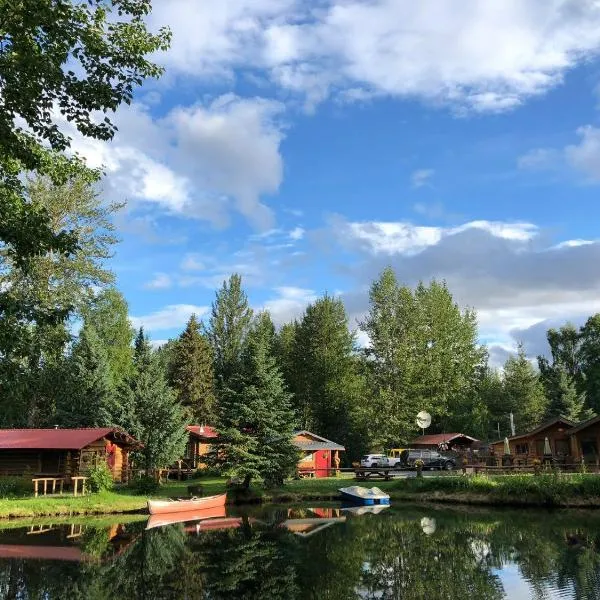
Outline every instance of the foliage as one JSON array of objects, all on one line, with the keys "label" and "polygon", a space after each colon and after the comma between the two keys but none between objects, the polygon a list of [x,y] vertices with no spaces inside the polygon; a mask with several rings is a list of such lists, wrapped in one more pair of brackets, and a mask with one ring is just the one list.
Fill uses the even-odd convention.
[{"label": "foliage", "polygon": [[135,351],[134,355],[135,373],[130,379],[129,385],[122,390],[121,405],[131,407],[130,423],[124,425],[126,430],[142,443],[144,448],[140,451],[143,467],[148,471],[170,465],[183,454],[187,440],[186,426],[188,422],[188,416],[177,400],[174,392],[169,387],[159,363],[142,329],[140,329],[135,341]]},{"label": "foliage", "polygon": [[95,493],[110,490],[113,488],[114,483],[112,473],[106,463],[101,462],[96,465],[90,467],[86,474],[89,478],[87,483],[90,487],[91,491]]},{"label": "foliage", "polygon": [[192,314],[184,330],[174,346],[169,369],[170,382],[177,394],[178,399],[181,404],[188,408],[194,422],[203,423],[211,423],[215,408],[213,360],[211,347],[205,336],[201,332],[196,317]]},{"label": "foliage", "polygon": [[581,345],[580,352],[581,367],[588,407],[596,413],[600,414],[600,312],[590,317],[581,329],[580,334]]},{"label": "foliage", "polygon": [[229,386],[229,379],[235,375],[240,368],[245,341],[252,319],[252,310],[249,306],[246,294],[242,288],[242,280],[240,275],[234,273],[228,281],[224,281],[221,288],[217,291],[215,300],[212,305],[207,334],[213,350],[214,364],[214,370],[218,388]]},{"label": "foliage", "polygon": [[296,376],[291,382],[296,414],[301,428],[311,430],[326,438],[331,439],[346,446],[351,458],[360,455],[368,442],[367,421],[364,404],[365,384],[355,347],[355,335],[349,331],[348,320],[343,303],[340,299],[326,295],[308,306],[297,328],[294,340],[294,354],[296,362]]},{"label": "foliage", "polygon": [[461,310],[455,303],[446,285],[434,280],[428,285],[421,283],[413,290],[399,284],[392,269],[386,268],[370,289],[370,311],[360,327],[369,337],[371,344],[367,351],[374,410],[373,422],[378,433],[378,442],[388,446],[406,442],[416,434],[415,415],[422,409],[428,410],[433,416],[433,429],[467,428],[478,401],[477,386],[480,369],[485,366],[486,352],[477,342],[477,320],[473,310]]},{"label": "foliage", "polygon": [[143,495],[152,495],[159,489],[160,485],[156,478],[146,475],[142,475],[135,478],[129,482],[128,487],[132,490],[134,494]]},{"label": "foliage", "polygon": [[285,389],[282,377],[271,351],[271,345],[265,333],[270,318],[264,312],[256,317],[248,334],[242,355],[239,372],[229,378],[229,385],[224,388],[220,399],[217,426],[219,437],[212,459],[214,464],[221,467],[226,474],[243,478],[247,489],[252,478],[261,478],[269,485],[279,485],[295,468],[298,458],[298,452],[291,442],[293,427],[293,415],[290,404],[290,395]]},{"label": "foliage", "polygon": [[504,396],[504,418],[506,419],[509,413],[513,412],[516,432],[521,433],[532,429],[541,423],[547,410],[547,401],[539,375],[527,357],[523,346],[519,344],[517,356],[510,356],[504,366],[503,388]]},{"label": "foliage", "polygon": [[[171,34],[162,28],[156,35],[147,31],[144,19],[151,9],[149,0],[69,2],[65,1],[41,2],[34,0],[0,0],[0,7],[0,86],[3,92],[0,107],[0,241],[3,251],[24,278],[34,269],[39,256],[75,255],[84,245],[69,221],[57,230],[45,205],[33,201],[22,175],[27,172],[46,177],[56,186],[62,186],[77,177],[89,183],[98,179],[99,174],[86,168],[77,155],[65,155],[70,139],[66,131],[73,127],[86,137],[108,140],[114,136],[115,128],[106,114],[131,101],[134,90],[145,78],[159,76],[162,70],[145,57],[168,46]],[[51,326],[59,325],[69,315],[70,306],[24,301],[10,289],[1,288],[0,296],[0,355],[19,356],[27,344],[28,330],[24,323]]]},{"label": "foliage", "polygon": [[24,496],[32,494],[33,486],[31,479],[31,476],[2,476],[0,479],[0,498],[7,498]]},{"label": "foliage", "polygon": [[81,541],[81,550],[88,556],[100,559],[110,546],[109,528],[101,527],[86,527],[83,533]]}]

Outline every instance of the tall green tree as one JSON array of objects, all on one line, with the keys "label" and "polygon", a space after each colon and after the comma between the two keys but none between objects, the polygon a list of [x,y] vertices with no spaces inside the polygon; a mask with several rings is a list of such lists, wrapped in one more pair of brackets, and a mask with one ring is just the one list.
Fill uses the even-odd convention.
[{"label": "tall green tree", "polygon": [[143,444],[141,452],[144,468],[149,472],[157,468],[170,465],[183,454],[188,437],[186,429],[189,415],[177,400],[175,392],[170,388],[160,364],[141,327],[136,337],[134,358],[135,370],[134,374],[130,379],[129,385],[122,393],[122,404],[131,408],[127,430]]},{"label": "tall green tree", "polygon": [[547,401],[539,374],[527,357],[523,345],[519,343],[517,355],[509,357],[504,365],[503,388],[505,402],[504,411],[505,420],[509,418],[509,413],[513,413],[516,432],[520,433],[530,430],[541,423],[547,411]]},{"label": "tall green tree", "polygon": [[245,341],[252,319],[253,310],[249,307],[247,296],[242,287],[241,275],[233,274],[228,281],[224,281],[221,288],[217,291],[215,300],[212,305],[207,334],[213,350],[214,360],[214,367],[217,384],[220,387],[228,385],[228,380],[240,369]]},{"label": "tall green tree", "polygon": [[600,312],[590,317],[581,329],[580,334],[581,345],[580,347],[581,367],[583,379],[583,388],[586,394],[588,407],[596,413],[600,414]]},{"label": "tall green tree", "polygon": [[320,435],[345,445],[353,457],[364,451],[366,420],[364,413],[365,382],[360,370],[359,359],[356,349],[354,333],[349,330],[348,318],[343,303],[340,299],[326,295],[308,306],[298,328],[295,340],[295,351],[297,375],[294,402],[301,427],[314,431]]},{"label": "tall green tree", "polygon": [[[151,8],[150,0],[91,0],[87,3],[67,0],[20,0],[0,0],[0,86],[2,93],[0,104],[0,242],[10,259],[25,276],[30,272],[32,259],[50,253],[55,256],[76,253],[81,241],[68,224],[57,231],[45,206],[33,201],[21,177],[26,172],[47,176],[56,185],[61,186],[76,176],[85,177],[88,182],[98,179],[99,173],[86,168],[78,156],[65,153],[71,141],[62,124],[66,121],[84,136],[105,140],[112,139],[116,129],[107,114],[117,109],[123,102],[130,103],[135,89],[145,78],[159,76],[163,70],[146,57],[169,46],[170,34],[165,28],[152,35],[146,28],[145,19]],[[27,322],[55,326],[69,315],[69,307],[24,302],[8,288],[0,288],[0,355],[13,354],[21,345],[21,337],[27,334]],[[94,114],[104,114],[103,119],[96,119]]]},{"label": "tall green tree", "polygon": [[188,408],[194,421],[200,423],[210,423],[213,417],[215,409],[213,359],[211,345],[200,330],[200,326],[195,316],[192,315],[174,347],[170,371],[170,382],[177,394],[178,399],[181,404]]},{"label": "tall green tree", "polygon": [[469,425],[468,415],[475,410],[482,411],[477,390],[480,374],[486,363],[486,350],[478,344],[477,320],[475,312],[469,309],[463,310],[455,303],[447,286],[434,280],[428,285],[421,283],[413,290],[400,284],[391,268],[386,268],[372,286],[370,292],[370,310],[360,327],[369,337],[370,345],[367,349],[370,383],[378,441],[386,445],[408,442],[416,433],[415,416],[421,410],[428,410],[434,417],[431,431],[462,429]]},{"label": "tall green tree", "polygon": [[120,291],[113,287],[109,287],[97,294],[90,303],[83,311],[85,322],[92,325],[105,349],[112,379],[115,386],[119,385],[132,373],[133,363],[133,343],[135,332],[129,319],[128,304]]},{"label": "tall green tree", "polygon": [[97,333],[91,325],[84,325],[69,357],[65,363],[63,388],[57,400],[55,420],[63,427],[95,427],[115,425],[122,420],[119,403],[111,374],[106,352]]},{"label": "tall green tree", "polygon": [[585,394],[578,391],[574,379],[566,369],[559,364],[544,376],[542,380],[548,401],[546,417],[550,418],[563,416],[572,421],[577,422],[593,416],[590,410],[585,407],[586,402]]},{"label": "tall green tree", "polygon": [[253,478],[262,478],[267,485],[281,485],[286,477],[294,471],[298,458],[298,451],[292,443],[294,417],[290,402],[290,395],[285,389],[283,379],[274,359],[266,331],[269,327],[270,318],[264,312],[257,316],[248,333],[238,372],[231,376],[220,400],[217,424],[219,443],[215,446],[214,459],[227,474],[243,478],[247,488]]},{"label": "tall green tree", "polygon": [[298,358],[296,355],[296,338],[299,324],[296,320],[282,325],[275,335],[273,342],[273,349],[275,358],[284,378],[288,389],[293,392],[297,389],[297,381],[299,376],[298,369]]}]

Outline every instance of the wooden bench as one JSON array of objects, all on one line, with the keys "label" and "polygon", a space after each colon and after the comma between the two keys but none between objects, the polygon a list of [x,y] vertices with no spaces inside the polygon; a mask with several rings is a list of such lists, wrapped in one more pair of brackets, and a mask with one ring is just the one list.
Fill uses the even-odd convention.
[{"label": "wooden bench", "polygon": [[355,470],[355,477],[357,480],[376,479],[384,479],[386,482],[392,478],[391,472],[397,470],[396,468],[382,469],[359,468]]},{"label": "wooden bench", "polygon": [[39,490],[38,486],[40,482],[43,483],[43,495],[48,495],[48,485],[49,481],[52,485],[52,489],[51,492],[52,494],[56,493],[56,487],[59,483],[59,494],[63,494],[63,488],[65,479],[61,477],[41,477],[32,479],[32,482],[34,486],[34,496],[38,498]]}]

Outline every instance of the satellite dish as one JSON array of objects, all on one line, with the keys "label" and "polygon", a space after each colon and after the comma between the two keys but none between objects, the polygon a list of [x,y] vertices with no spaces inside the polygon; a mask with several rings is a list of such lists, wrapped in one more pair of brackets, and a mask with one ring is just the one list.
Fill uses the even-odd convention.
[{"label": "satellite dish", "polygon": [[417,425],[420,429],[424,429],[428,428],[431,424],[431,415],[426,411],[421,411],[417,414],[416,421]]}]

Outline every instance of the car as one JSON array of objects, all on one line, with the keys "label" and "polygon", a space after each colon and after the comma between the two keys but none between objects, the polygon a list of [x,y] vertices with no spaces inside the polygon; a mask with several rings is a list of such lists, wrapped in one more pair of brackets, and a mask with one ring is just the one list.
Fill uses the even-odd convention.
[{"label": "car", "polygon": [[369,454],[361,457],[360,464],[361,467],[370,468],[374,468],[379,467],[388,466],[388,459],[386,455],[382,454]]},{"label": "car", "polygon": [[451,455],[439,452],[435,450],[421,450],[407,449],[402,452],[401,459],[401,464],[406,468],[415,468],[415,463],[418,459],[422,460],[424,469],[442,469],[450,471],[456,469],[456,458]]},{"label": "car", "polygon": [[399,469],[402,468],[402,453],[406,449],[398,448],[394,448],[389,451],[387,456],[388,460],[388,466],[393,468],[395,467]]}]

